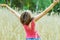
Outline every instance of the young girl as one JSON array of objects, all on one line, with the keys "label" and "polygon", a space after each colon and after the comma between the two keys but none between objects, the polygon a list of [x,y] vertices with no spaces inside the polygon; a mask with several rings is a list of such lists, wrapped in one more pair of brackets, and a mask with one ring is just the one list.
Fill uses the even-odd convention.
[{"label": "young girl", "polygon": [[35,22],[36,22],[42,17],[46,14],[57,4],[59,0],[54,0],[52,4],[46,9],[41,13],[35,17],[31,17],[30,13],[32,13],[27,11],[24,12],[20,15],[14,10],[7,5],[5,4],[0,4],[0,6],[5,6],[6,7],[14,14],[20,19],[20,21],[23,25],[24,29],[26,33],[26,40],[40,40],[40,37],[35,29]]}]

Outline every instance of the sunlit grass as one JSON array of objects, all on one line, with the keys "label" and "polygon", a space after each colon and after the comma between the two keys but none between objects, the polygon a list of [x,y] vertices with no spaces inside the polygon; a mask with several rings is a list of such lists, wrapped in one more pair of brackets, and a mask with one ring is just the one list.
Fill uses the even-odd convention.
[{"label": "sunlit grass", "polygon": [[[15,16],[13,14],[12,15],[10,11],[5,8],[1,8],[0,6],[0,40],[25,40],[25,32],[21,24],[19,19]],[[46,16],[42,17],[37,23],[36,21],[36,29],[38,32],[41,38],[41,40],[60,40],[60,17],[58,16]]]}]

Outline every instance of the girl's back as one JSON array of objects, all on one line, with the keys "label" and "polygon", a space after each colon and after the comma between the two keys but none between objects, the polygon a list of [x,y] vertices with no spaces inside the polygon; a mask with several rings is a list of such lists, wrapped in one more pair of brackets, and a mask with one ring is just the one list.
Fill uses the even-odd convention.
[{"label": "girl's back", "polygon": [[35,28],[35,23],[33,19],[29,24],[30,25],[23,24],[25,25],[23,25],[26,32],[26,38],[39,38],[39,36],[36,31]]}]

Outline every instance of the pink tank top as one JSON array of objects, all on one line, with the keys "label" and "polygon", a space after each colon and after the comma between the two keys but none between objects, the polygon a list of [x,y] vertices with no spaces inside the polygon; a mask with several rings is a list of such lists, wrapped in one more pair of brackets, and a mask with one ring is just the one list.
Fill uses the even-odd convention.
[{"label": "pink tank top", "polygon": [[[29,25],[23,25],[26,33],[26,38],[39,38],[39,36],[36,30],[35,29],[35,22],[32,20]],[[29,26],[30,24],[30,28]]]}]

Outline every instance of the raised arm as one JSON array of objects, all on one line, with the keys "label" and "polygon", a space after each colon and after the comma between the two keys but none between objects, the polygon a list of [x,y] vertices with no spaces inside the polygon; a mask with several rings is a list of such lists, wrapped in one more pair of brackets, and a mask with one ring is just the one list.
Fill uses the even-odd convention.
[{"label": "raised arm", "polygon": [[6,4],[0,4],[0,6],[8,7],[6,8],[9,9],[12,13],[13,14],[19,18],[20,20],[20,14],[11,8]]},{"label": "raised arm", "polygon": [[54,1],[51,5],[38,15],[34,17],[34,21],[36,22],[38,20],[46,14],[57,4],[59,0],[54,0]]}]

